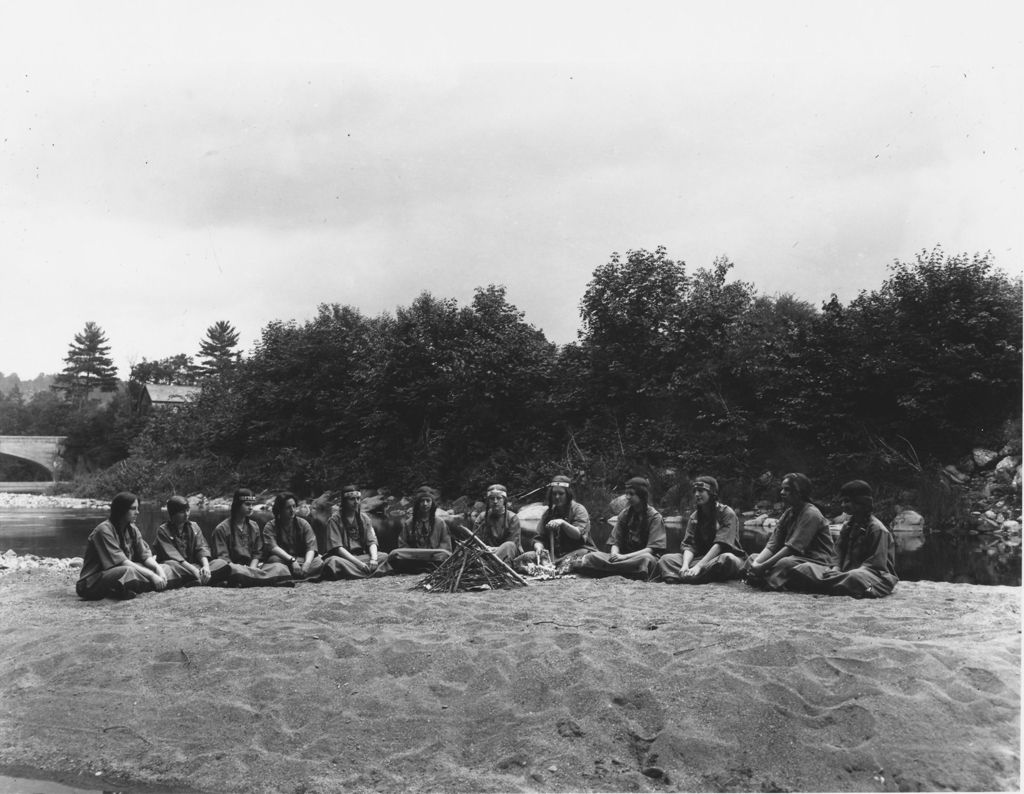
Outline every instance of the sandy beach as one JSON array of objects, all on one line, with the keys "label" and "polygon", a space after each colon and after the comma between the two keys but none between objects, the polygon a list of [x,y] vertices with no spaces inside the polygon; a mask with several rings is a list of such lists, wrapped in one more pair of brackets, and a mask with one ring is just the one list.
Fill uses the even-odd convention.
[{"label": "sandy beach", "polygon": [[691,587],[573,579],[542,582],[517,590],[451,594],[411,593],[411,577],[252,590],[193,588],[117,602],[82,603],[72,592],[76,572],[41,567],[0,576],[0,772],[105,787],[209,792],[460,791],[816,791],[1017,790],[1020,782],[1020,588],[901,582],[893,597],[877,602],[753,591],[740,583]]}]

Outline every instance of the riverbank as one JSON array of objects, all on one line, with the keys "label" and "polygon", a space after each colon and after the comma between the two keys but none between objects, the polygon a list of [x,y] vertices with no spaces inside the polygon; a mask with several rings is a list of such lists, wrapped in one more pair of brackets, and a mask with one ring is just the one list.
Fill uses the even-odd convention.
[{"label": "riverbank", "polygon": [[0,491],[0,508],[55,509],[109,509],[110,500],[39,494],[4,492]]},{"label": "riverbank", "polygon": [[1018,790],[1019,784],[1020,706],[1020,589],[921,582],[901,583],[893,597],[877,602],[753,591],[740,584],[676,587],[611,580],[559,580],[510,591],[449,595],[410,592],[411,577],[252,590],[194,588],[118,602],[82,603],[72,592],[77,572],[40,566],[0,576],[0,769],[107,788],[141,784],[179,791],[327,792],[341,790],[549,791]]}]

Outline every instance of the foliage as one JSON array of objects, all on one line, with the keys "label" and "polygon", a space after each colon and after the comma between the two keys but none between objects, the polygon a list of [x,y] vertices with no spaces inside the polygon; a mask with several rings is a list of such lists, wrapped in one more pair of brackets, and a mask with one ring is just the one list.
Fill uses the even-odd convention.
[{"label": "foliage", "polygon": [[239,364],[240,354],[236,349],[239,341],[239,334],[229,321],[220,320],[206,329],[206,337],[200,341],[198,374],[205,376],[221,375]]},{"label": "foliage", "polygon": [[[503,481],[514,494],[529,495],[558,470],[575,477],[579,491],[600,502],[633,474],[644,474],[673,506],[683,505],[690,477],[712,472],[730,499],[746,503],[775,498],[779,479],[788,470],[806,471],[822,495],[854,476],[885,483],[891,495],[907,488],[921,491],[939,468],[978,442],[999,448],[1021,414],[1021,285],[994,268],[990,257],[923,252],[911,263],[895,262],[885,283],[845,304],[834,298],[818,308],[792,295],[760,296],[751,284],[730,278],[732,263],[723,257],[692,271],[659,249],[630,251],[597,268],[581,302],[582,327],[577,342],[557,348],[526,320],[499,285],[478,288],[468,306],[426,292],[394,313],[368,318],[353,307],[324,303],[311,321],[267,323],[250,357],[202,378],[202,392],[194,402],[144,418],[132,415],[127,396],[87,410],[46,394],[27,401],[13,393],[0,401],[0,427],[13,432],[66,432],[82,469],[121,462],[83,482],[85,490],[124,481],[141,490],[231,488],[240,483],[316,494],[350,481],[404,492],[427,481],[449,495],[480,493],[490,482]],[[135,384],[183,378],[191,361],[184,354],[132,367]]]},{"label": "foliage", "polygon": [[52,387],[53,391],[64,392],[73,403],[80,405],[86,402],[95,388],[103,392],[112,392],[118,389],[117,370],[109,356],[110,347],[103,331],[97,324],[89,320],[81,333],[75,335],[64,360],[66,365],[62,373],[58,374]]}]

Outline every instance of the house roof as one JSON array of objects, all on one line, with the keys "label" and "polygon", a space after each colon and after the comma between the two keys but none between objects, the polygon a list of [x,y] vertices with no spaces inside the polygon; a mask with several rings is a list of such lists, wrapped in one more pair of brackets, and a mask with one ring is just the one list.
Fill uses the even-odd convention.
[{"label": "house roof", "polygon": [[166,404],[185,403],[197,396],[201,390],[200,386],[181,385],[147,384],[145,388],[152,403],[157,404]]}]

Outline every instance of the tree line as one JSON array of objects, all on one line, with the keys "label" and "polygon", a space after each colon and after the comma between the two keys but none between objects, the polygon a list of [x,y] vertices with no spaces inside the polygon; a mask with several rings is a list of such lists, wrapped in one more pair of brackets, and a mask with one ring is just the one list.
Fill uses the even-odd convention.
[{"label": "tree line", "polygon": [[[275,321],[265,326],[250,356],[239,357],[230,322],[219,323],[215,347],[200,350],[201,367],[184,355],[134,366],[127,391],[90,415],[93,426],[104,424],[105,440],[80,445],[92,468],[112,467],[82,482],[83,490],[227,491],[239,483],[315,494],[350,481],[403,491],[429,481],[450,496],[477,492],[496,479],[524,493],[558,470],[582,481],[614,487],[633,474],[644,473],[664,492],[676,481],[702,472],[716,474],[733,500],[753,503],[788,470],[811,472],[824,486],[854,475],[886,480],[899,488],[977,445],[999,445],[1020,432],[1022,324],[1022,283],[996,268],[990,255],[948,255],[940,248],[920,252],[912,262],[894,261],[883,284],[844,303],[833,297],[819,308],[793,295],[761,295],[752,284],[730,278],[732,264],[722,257],[707,268],[689,268],[660,248],[616,254],[594,271],[581,301],[578,340],[555,346],[508,301],[504,286],[479,287],[467,306],[426,292],[394,313],[371,317],[350,306],[324,303],[309,322]],[[132,411],[134,389],[156,382],[201,383],[199,398],[187,406],[142,417]],[[89,435],[73,423],[46,432]],[[0,433],[9,413],[6,395]]]}]

